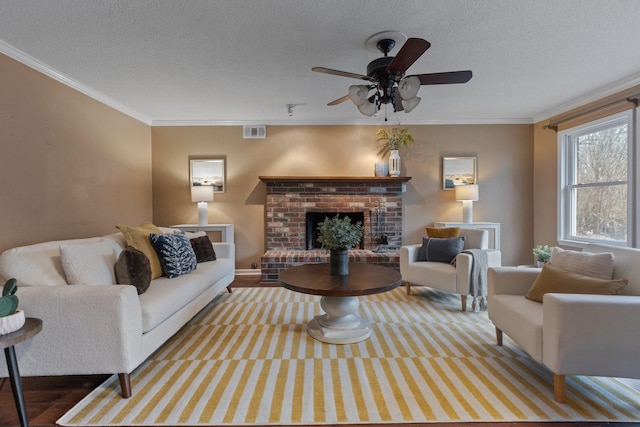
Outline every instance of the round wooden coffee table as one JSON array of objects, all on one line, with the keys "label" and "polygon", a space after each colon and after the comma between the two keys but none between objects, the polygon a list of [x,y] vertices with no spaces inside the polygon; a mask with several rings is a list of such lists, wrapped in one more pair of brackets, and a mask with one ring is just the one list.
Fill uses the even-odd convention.
[{"label": "round wooden coffee table", "polygon": [[297,292],[322,296],[320,304],[325,313],[317,316],[308,323],[308,333],[317,340],[328,343],[337,344],[346,344],[359,342],[368,338],[371,334],[371,328],[368,321],[358,316],[359,301],[358,296],[369,295],[389,291],[399,286],[402,281],[400,273],[394,269],[374,264],[364,263],[349,263],[349,275],[343,276],[330,276],[329,264],[308,264],[288,269],[279,273],[279,281],[284,288]]}]

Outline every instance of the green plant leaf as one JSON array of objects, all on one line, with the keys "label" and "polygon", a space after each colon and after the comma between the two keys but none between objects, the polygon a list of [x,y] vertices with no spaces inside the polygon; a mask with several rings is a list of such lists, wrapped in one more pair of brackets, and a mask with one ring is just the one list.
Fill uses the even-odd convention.
[{"label": "green plant leaf", "polygon": [[14,278],[10,278],[4,285],[3,289],[2,296],[13,295],[16,293],[17,289],[17,280]]},{"label": "green plant leaf", "polygon": [[19,303],[18,298],[14,295],[7,295],[0,298],[0,317],[4,317],[13,314],[17,309]]}]

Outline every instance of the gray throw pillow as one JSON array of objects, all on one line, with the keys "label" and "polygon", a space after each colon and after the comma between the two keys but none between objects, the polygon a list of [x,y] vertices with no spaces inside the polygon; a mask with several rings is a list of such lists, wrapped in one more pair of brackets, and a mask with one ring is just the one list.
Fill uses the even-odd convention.
[{"label": "gray throw pillow", "polygon": [[464,237],[444,238],[432,238],[424,237],[421,248],[419,249],[417,261],[425,261],[436,262],[451,263],[457,255],[463,250],[464,244]]},{"label": "gray throw pillow", "polygon": [[149,258],[141,251],[129,246],[121,252],[115,264],[115,275],[118,284],[127,284],[135,286],[139,295],[144,293],[149,287],[151,279],[151,270]]}]

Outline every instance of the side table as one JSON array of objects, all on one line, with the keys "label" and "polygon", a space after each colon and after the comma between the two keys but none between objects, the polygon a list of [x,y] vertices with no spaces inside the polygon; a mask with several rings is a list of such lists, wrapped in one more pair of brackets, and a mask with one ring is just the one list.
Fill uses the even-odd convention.
[{"label": "side table", "polygon": [[500,223],[490,222],[474,222],[470,223],[456,222],[439,221],[441,222],[434,222],[434,227],[458,227],[465,228],[482,229],[486,229],[489,233],[489,249],[496,249],[500,250]]},{"label": "side table", "polygon": [[24,326],[20,329],[14,332],[0,336],[0,348],[4,348],[10,380],[17,410],[20,421],[20,425],[24,427],[28,426],[28,421],[22,387],[22,383],[19,371],[15,352],[14,345],[28,340],[38,334],[42,329],[42,320],[37,318],[26,318]]},{"label": "side table", "polygon": [[220,232],[221,236],[221,242],[234,243],[234,224],[209,224],[205,225],[191,224],[179,224],[177,225],[172,225],[171,228],[176,228],[185,231],[194,232],[203,231],[207,232],[211,231],[216,232]]}]

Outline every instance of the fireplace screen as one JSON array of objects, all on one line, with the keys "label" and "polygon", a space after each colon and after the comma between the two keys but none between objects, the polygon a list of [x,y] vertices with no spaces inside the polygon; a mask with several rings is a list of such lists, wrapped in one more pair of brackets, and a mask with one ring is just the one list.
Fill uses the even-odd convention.
[{"label": "fireplace screen", "polygon": [[[350,218],[352,223],[360,222],[364,224],[364,212],[351,212],[347,213],[339,212],[306,212],[306,250],[321,248],[322,246],[318,239],[318,232],[317,228],[318,224],[324,222],[325,218],[329,217],[330,218],[334,217],[338,214],[341,218],[345,216]],[[359,244],[356,247],[360,249],[364,249],[364,235]]]}]

